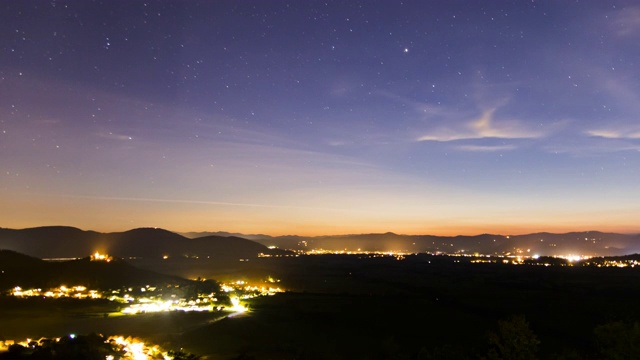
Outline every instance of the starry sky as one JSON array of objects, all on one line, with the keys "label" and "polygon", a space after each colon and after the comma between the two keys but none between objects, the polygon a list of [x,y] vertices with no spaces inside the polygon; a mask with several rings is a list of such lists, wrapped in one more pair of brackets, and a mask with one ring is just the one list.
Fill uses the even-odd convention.
[{"label": "starry sky", "polygon": [[316,235],[379,232],[438,235],[582,231],[640,232],[640,5],[635,1],[502,1],[258,0],[248,1],[29,1],[3,0],[0,9],[0,226],[14,228],[61,224],[99,231],[122,231],[137,227],[156,226],[175,231],[226,231],[247,233]]}]

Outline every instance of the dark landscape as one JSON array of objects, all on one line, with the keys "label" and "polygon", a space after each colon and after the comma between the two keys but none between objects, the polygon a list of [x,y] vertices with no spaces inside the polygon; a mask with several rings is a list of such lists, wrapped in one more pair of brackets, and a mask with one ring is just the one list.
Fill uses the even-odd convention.
[{"label": "dark landscape", "polygon": [[[138,228],[123,232],[103,233],[62,226],[50,226],[37,228],[19,229],[0,228],[0,247],[44,258],[69,257],[82,257],[94,251],[101,251],[122,257],[156,258],[166,255],[173,257],[229,257],[240,257],[262,253],[268,255],[281,255],[293,251],[320,251],[418,253],[513,255],[563,256],[573,254],[580,254],[588,256],[608,256],[625,255],[640,252],[640,234],[623,234],[594,231],[563,233],[536,233],[521,235],[484,234],[471,236],[402,235],[392,233],[307,237],[301,236],[280,236],[252,235],[221,233],[189,233],[181,234],[158,228]],[[65,239],[64,244],[59,243],[61,238]]]},{"label": "dark landscape", "polygon": [[[35,248],[41,238],[67,244],[61,233],[71,234],[72,251],[57,255],[74,255],[84,242],[117,251],[122,256],[108,262],[95,262],[86,257],[73,260],[42,260],[10,250],[0,251],[3,327],[0,336],[6,339],[60,335],[70,333],[116,333],[141,338],[205,358],[218,359],[464,359],[495,358],[492,349],[505,359],[504,351],[518,351],[544,359],[614,359],[617,354],[637,354],[634,345],[640,313],[637,303],[640,292],[640,269],[635,266],[640,256],[594,257],[577,261],[545,256],[519,258],[507,255],[468,255],[419,252],[408,254],[376,252],[342,253],[317,253],[282,249],[272,253],[263,245],[248,239],[207,235],[199,239],[197,248],[189,248],[193,240],[161,229],[139,229],[113,235],[56,227],[16,230],[3,229],[2,246],[9,247],[11,235]],[[179,284],[183,295],[195,291],[205,280],[210,288],[219,290],[218,281],[264,282],[268,278],[277,280],[284,293],[245,300],[249,313],[225,319],[223,312],[142,314],[134,317],[115,316],[122,306],[105,300],[18,298],[8,295],[14,286],[45,287],[55,284],[84,284],[101,289]],[[145,241],[157,241],[155,249],[146,256],[135,249],[144,248]],[[586,235],[582,234],[546,236],[566,238]],[[176,253],[182,243],[189,253]],[[513,336],[534,342],[523,344]],[[129,237],[124,241],[121,234],[137,234]],[[219,246],[222,241],[226,244],[224,252]],[[478,237],[464,237],[468,242]]]}]

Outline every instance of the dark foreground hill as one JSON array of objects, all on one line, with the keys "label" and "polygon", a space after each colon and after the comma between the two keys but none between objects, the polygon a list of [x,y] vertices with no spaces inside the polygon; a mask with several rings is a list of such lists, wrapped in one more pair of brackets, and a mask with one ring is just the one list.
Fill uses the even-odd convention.
[{"label": "dark foreground hill", "polygon": [[86,231],[71,227],[55,226],[15,230],[17,229],[0,229],[0,249],[7,249],[41,258],[53,258],[84,257],[97,251],[119,257],[146,257],[157,258],[165,256],[174,257],[205,257],[236,260],[240,258],[256,258],[260,253],[269,254],[282,254],[282,250],[270,249],[263,245],[249,240],[237,237],[208,236],[195,239],[190,239],[175,233],[163,229],[153,228],[142,228],[130,230],[125,232],[105,233]]},{"label": "dark foreground hill", "polygon": [[179,277],[161,274],[137,268],[123,260],[117,259],[108,262],[104,261],[93,261],[88,257],[75,260],[50,262],[8,250],[0,250],[0,289],[4,290],[19,286],[26,288],[49,288],[64,285],[70,286],[83,285],[95,289],[107,289],[134,286],[176,284],[187,285],[190,281]]}]

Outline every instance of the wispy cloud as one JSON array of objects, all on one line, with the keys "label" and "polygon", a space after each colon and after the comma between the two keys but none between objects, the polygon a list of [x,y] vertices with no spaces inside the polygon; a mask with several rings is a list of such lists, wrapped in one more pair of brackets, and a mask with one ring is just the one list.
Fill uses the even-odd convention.
[{"label": "wispy cloud", "polygon": [[597,129],[587,130],[586,134],[590,136],[595,137],[610,139],[640,139],[640,129],[634,128],[636,129],[604,129],[600,128],[602,129]]},{"label": "wispy cloud", "polygon": [[460,145],[455,148],[462,151],[479,152],[489,152],[508,151],[516,149],[516,145],[498,145],[494,146],[488,145]]},{"label": "wispy cloud", "polygon": [[201,200],[179,199],[146,198],[134,197],[101,196],[64,194],[63,195],[57,194],[55,195],[50,195],[48,196],[74,198],[81,198],[93,200],[121,201],[134,202],[168,203],[191,204],[209,205],[218,206],[250,207],[251,208],[268,208],[301,209],[323,210],[340,211],[345,210],[340,208],[329,208],[305,206],[282,205],[278,204],[247,203],[237,202]]},{"label": "wispy cloud", "polygon": [[561,141],[556,141],[545,146],[544,149],[550,153],[562,153],[577,156],[590,156],[617,152],[626,151],[640,151],[640,145],[636,139],[620,137],[615,133],[607,131],[594,131],[594,134],[590,136],[576,136],[569,138],[564,136]]},{"label": "wispy cloud", "polygon": [[509,139],[529,139],[538,138],[545,135],[542,131],[532,129],[519,121],[513,120],[503,120],[497,121],[494,119],[497,108],[493,108],[484,111],[480,117],[463,123],[457,126],[442,127],[419,137],[416,141],[434,141],[445,142],[459,140],[467,140],[488,138]]},{"label": "wispy cloud", "polygon": [[629,36],[640,33],[640,6],[634,6],[630,7],[626,7],[615,12],[613,14],[614,21],[611,23],[614,27],[614,32],[619,36]]}]

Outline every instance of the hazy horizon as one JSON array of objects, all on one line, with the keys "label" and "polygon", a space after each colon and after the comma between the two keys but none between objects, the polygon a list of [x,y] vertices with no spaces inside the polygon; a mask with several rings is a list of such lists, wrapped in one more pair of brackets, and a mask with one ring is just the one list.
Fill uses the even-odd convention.
[{"label": "hazy horizon", "polygon": [[584,229],[561,231],[553,231],[541,230],[529,231],[518,233],[504,233],[493,231],[489,231],[473,233],[437,233],[433,232],[409,233],[405,233],[393,231],[386,231],[374,232],[368,231],[348,233],[322,233],[318,234],[294,233],[271,234],[262,232],[251,232],[219,230],[188,230],[182,231],[160,226],[146,226],[126,228],[120,228],[112,230],[104,230],[93,228],[88,228],[65,224],[48,224],[32,226],[18,227],[0,226],[1,229],[22,230],[34,228],[57,227],[69,227],[76,228],[83,231],[93,231],[101,233],[118,233],[138,229],[160,229],[172,232],[178,234],[223,233],[244,235],[249,236],[261,236],[261,235],[273,237],[291,236],[312,237],[325,237],[338,236],[361,235],[378,235],[390,233],[401,236],[414,236],[429,235],[446,237],[465,236],[474,236],[487,234],[505,236],[515,236],[542,233],[558,234],[573,233],[591,232],[610,233],[626,235],[638,235],[640,232],[605,231],[598,229]]}]

